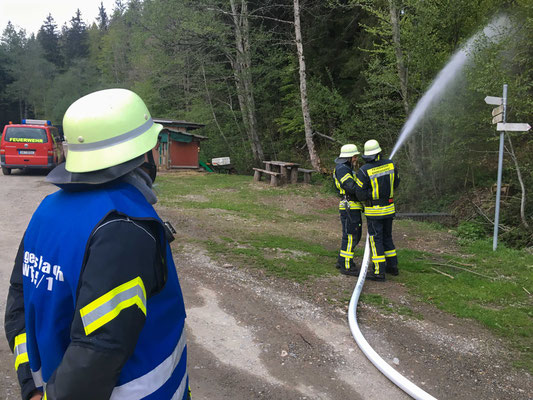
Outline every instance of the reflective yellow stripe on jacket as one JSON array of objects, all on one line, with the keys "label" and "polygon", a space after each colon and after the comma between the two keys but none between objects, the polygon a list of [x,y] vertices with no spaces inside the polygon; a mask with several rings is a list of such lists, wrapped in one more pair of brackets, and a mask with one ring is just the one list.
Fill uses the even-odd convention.
[{"label": "reflective yellow stripe on jacket", "polygon": [[[342,187],[342,183],[346,182],[349,179],[355,179],[356,184],[362,187],[361,181],[352,175],[353,174],[348,173],[343,176],[340,181],[337,178],[334,171],[333,175],[334,181],[337,188],[342,196],[346,195],[346,191]],[[348,201],[350,210],[362,210],[365,208],[361,202],[353,201]],[[346,210],[346,200],[341,200],[339,204],[339,210]]]},{"label": "reflective yellow stripe on jacket", "polygon": [[26,332],[15,337],[14,347],[15,361],[15,370],[17,370],[21,364],[29,362],[27,350],[26,340]]},{"label": "reflective yellow stripe on jacket", "polygon": [[364,212],[365,216],[383,216],[390,215],[395,213],[395,206],[393,202],[392,204],[391,204],[387,206],[381,206],[365,207]]},{"label": "reflective yellow stripe on jacket", "polygon": [[339,204],[339,210],[346,210],[346,203],[349,203],[349,208],[352,210],[364,210],[362,203],[353,201],[349,201],[347,202],[343,200],[341,200]]},{"label": "reflective yellow stripe on jacket", "polygon": [[146,316],[146,305],[147,301],[145,288],[141,278],[137,277],[132,280],[121,285],[110,291],[81,309],[80,312],[86,335],[88,335],[106,324],[119,315],[122,310],[132,306],[137,305]]}]

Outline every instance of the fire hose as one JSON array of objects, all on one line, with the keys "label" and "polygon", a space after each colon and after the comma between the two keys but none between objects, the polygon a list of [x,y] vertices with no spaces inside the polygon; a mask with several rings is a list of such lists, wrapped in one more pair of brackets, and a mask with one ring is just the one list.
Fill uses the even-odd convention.
[{"label": "fire hose", "polygon": [[356,317],[358,301],[364,284],[368,268],[370,256],[369,235],[367,235],[364,254],[359,277],[357,282],[349,304],[348,319],[351,332],[358,346],[365,355],[374,365],[381,372],[390,380],[401,389],[416,400],[438,400],[417,386],[398,372],[379,356],[369,344],[364,337],[359,328]]}]

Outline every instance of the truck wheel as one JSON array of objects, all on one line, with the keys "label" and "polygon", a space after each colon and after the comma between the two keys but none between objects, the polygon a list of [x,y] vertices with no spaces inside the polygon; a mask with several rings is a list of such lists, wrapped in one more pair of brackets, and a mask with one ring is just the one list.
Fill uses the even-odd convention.
[{"label": "truck wheel", "polygon": [[11,169],[6,167],[2,167],[2,173],[5,175],[10,175],[11,173]]}]

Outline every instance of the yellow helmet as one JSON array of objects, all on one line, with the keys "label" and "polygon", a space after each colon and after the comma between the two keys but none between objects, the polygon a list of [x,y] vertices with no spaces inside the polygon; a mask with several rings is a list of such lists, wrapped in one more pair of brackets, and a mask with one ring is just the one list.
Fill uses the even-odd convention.
[{"label": "yellow helmet", "polygon": [[75,101],[66,111],[63,120],[63,128],[68,147],[66,170],[75,173],[95,171],[121,164],[137,157],[153,149],[157,143],[158,134],[163,127],[159,124],[154,123],[144,102],[138,95],[131,91],[124,89],[108,89],[91,93]]},{"label": "yellow helmet", "polygon": [[371,140],[367,141],[364,146],[364,156],[369,156],[377,154],[381,152],[382,150],[377,140]]},{"label": "yellow helmet", "polygon": [[352,144],[346,144],[341,147],[341,152],[339,156],[339,158],[350,158],[356,155],[360,154],[358,150],[356,145]]}]

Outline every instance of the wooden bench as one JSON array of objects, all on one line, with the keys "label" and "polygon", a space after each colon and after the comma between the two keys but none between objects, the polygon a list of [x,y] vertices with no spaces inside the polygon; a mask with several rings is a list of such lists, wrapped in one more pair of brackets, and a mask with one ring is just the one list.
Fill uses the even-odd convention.
[{"label": "wooden bench", "polygon": [[279,186],[280,182],[280,179],[282,174],[278,172],[275,172],[257,168],[253,168],[254,172],[254,181],[257,181],[255,182],[261,181],[261,178],[263,174],[270,175],[271,180],[270,181],[270,185],[273,186]]},{"label": "wooden bench", "polygon": [[311,174],[314,172],[316,172],[316,170],[310,169],[306,169],[298,168],[298,172],[302,172],[304,176],[304,183],[306,183],[310,184],[311,182]]}]

